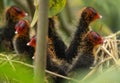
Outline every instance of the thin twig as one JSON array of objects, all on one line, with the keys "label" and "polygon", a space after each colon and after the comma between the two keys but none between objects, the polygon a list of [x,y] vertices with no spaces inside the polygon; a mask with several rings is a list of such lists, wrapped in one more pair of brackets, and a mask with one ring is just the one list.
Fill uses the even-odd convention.
[{"label": "thin twig", "polygon": [[6,57],[9,63],[13,69],[15,72],[16,70],[16,69],[12,62],[11,63],[11,59],[7,56]]},{"label": "thin twig", "polygon": [[101,49],[106,52],[106,53],[112,57],[116,64],[117,64],[117,60],[115,58],[105,47],[101,46]]},{"label": "thin twig", "polygon": [[111,38],[117,35],[120,35],[120,31],[117,32],[109,36],[105,37],[106,38]]},{"label": "thin twig", "polygon": [[[10,58],[6,55],[2,54],[0,54],[1,56],[5,57],[10,64],[14,71],[16,70],[14,66],[10,60],[14,57]],[[6,62],[2,63],[4,64],[8,63]]]}]

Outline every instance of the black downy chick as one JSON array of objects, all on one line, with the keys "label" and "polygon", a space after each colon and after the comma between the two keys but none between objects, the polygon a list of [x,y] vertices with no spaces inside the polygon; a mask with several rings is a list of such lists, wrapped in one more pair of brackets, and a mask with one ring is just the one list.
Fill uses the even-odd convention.
[{"label": "black downy chick", "polygon": [[47,48],[52,48],[52,49],[55,53],[56,57],[60,59],[65,59],[65,49],[67,48],[65,44],[58,34],[57,33],[55,29],[55,23],[54,18],[49,18],[49,22],[48,33],[48,37],[51,41],[51,45],[49,45],[49,41],[48,40],[48,45],[49,47]]},{"label": "black downy chick", "polygon": [[[58,60],[60,59],[55,59],[50,56],[52,56],[50,51],[48,49],[47,51],[47,55],[46,58],[47,56],[46,60],[47,58],[46,63],[46,69],[55,73],[59,73],[58,74],[66,76],[67,75],[66,72],[68,70],[69,64],[64,61]],[[33,48],[36,49],[36,36],[33,36],[31,40],[29,40],[31,41],[26,44],[29,46],[35,47]],[[59,77],[53,76],[52,76],[54,80],[54,83],[62,83],[63,79]],[[35,52],[34,55],[35,57]]]},{"label": "black downy chick", "polygon": [[69,67],[69,72],[78,70],[82,69],[80,70],[86,70],[90,68],[88,67],[91,67],[93,65],[95,57],[94,53],[94,49],[95,51],[98,47],[98,46],[103,44],[103,40],[101,36],[97,33],[93,31],[90,31],[86,36],[84,40],[87,41],[80,44],[82,45],[79,47],[84,48],[78,51],[80,52],[76,55],[79,55],[74,59],[70,68]]},{"label": "black downy chick", "polygon": [[90,7],[87,7],[82,11],[80,20],[76,31],[73,39],[69,47],[66,51],[66,55],[65,53],[67,62],[72,63],[73,57],[74,59],[77,55],[78,57],[79,49],[84,49],[80,47],[80,45],[83,41],[86,35],[89,31],[89,24],[97,19],[101,18],[101,17],[94,8]]},{"label": "black downy chick", "polygon": [[13,46],[12,41],[15,34],[15,28],[14,28],[17,22],[22,19],[28,14],[23,11],[23,10],[16,6],[10,6],[12,7],[8,8],[5,14],[6,25],[2,28],[0,30],[0,36],[1,36],[0,40],[1,38],[0,42],[1,46],[6,50],[13,50]]},{"label": "black downy chick", "polygon": [[28,21],[24,20],[20,20],[16,25],[15,27],[16,31],[15,30],[16,35],[14,37],[13,42],[14,48],[17,54],[20,55],[25,55],[30,58],[32,59],[32,58],[34,54],[34,48],[32,47],[27,46],[27,44],[30,40],[29,32],[30,30],[30,26]]}]

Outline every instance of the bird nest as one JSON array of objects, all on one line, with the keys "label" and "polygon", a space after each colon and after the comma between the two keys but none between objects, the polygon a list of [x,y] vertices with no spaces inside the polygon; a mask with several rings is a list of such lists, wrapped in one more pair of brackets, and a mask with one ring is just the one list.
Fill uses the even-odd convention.
[{"label": "bird nest", "polygon": [[120,36],[120,31],[117,32],[108,36],[104,37],[104,41],[103,45],[99,46],[99,47],[95,52],[95,57],[96,55],[95,59],[95,63],[100,63],[104,61],[109,61],[111,64],[111,62],[114,63],[118,63],[120,54],[120,50],[119,52],[120,48],[120,38],[119,40]]}]

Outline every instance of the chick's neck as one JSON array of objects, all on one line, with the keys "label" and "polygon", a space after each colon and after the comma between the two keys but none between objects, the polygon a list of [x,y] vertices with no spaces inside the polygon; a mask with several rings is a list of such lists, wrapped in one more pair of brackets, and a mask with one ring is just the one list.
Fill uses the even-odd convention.
[{"label": "chick's neck", "polygon": [[[74,58],[77,54],[79,49],[80,42],[83,40],[86,34],[89,31],[89,23],[84,19],[81,17],[79,24],[79,23],[73,39],[67,51],[66,51],[66,57],[68,59],[68,62],[69,62],[69,59],[71,60],[72,58]],[[68,58],[70,58],[68,59]]]},{"label": "chick's neck", "polygon": [[75,33],[75,40],[80,40],[81,42],[82,37],[86,37],[84,36],[89,30],[89,25],[90,23],[88,21],[81,17],[81,18],[78,25],[77,29]]}]

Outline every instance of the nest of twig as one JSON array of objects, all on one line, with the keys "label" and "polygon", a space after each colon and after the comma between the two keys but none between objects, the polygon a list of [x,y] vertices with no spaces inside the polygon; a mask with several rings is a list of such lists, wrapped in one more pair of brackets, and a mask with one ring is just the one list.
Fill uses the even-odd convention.
[{"label": "nest of twig", "polygon": [[104,69],[108,69],[113,67],[117,65],[118,66],[120,66],[120,51],[119,53],[120,47],[120,38],[119,40],[120,36],[120,31],[117,32],[108,36],[104,37],[104,41],[103,45],[99,46],[97,50],[96,49],[94,53],[95,57],[95,65],[92,69],[83,79],[84,80],[86,80],[87,79],[99,72],[99,74],[102,73],[104,73]]},{"label": "nest of twig", "polygon": [[96,59],[96,63],[101,62],[105,59],[108,59],[114,63],[116,63],[116,65],[119,59],[119,55],[120,55],[119,51],[120,39],[119,40],[120,35],[120,31],[117,32],[108,36],[104,37],[104,44],[98,48],[95,52]]}]

